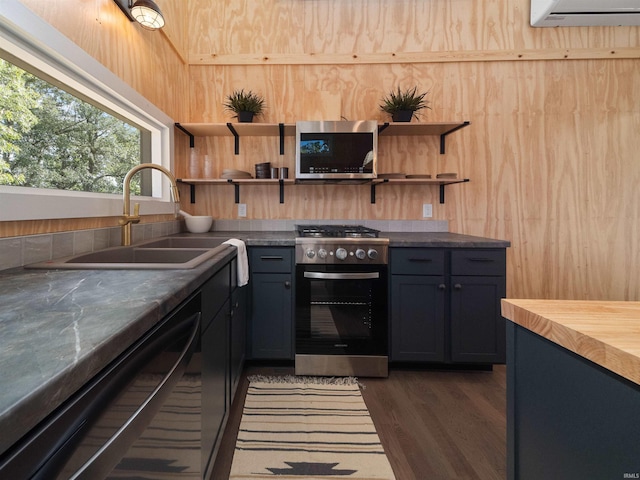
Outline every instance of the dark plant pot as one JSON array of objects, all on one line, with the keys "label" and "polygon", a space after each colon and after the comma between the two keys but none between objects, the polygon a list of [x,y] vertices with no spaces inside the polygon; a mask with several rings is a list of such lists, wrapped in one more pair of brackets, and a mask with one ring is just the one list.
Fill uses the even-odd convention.
[{"label": "dark plant pot", "polygon": [[409,122],[411,121],[414,114],[414,111],[410,110],[401,110],[392,114],[392,118],[393,122]]},{"label": "dark plant pot", "polygon": [[250,123],[253,121],[254,113],[245,111],[239,111],[237,117],[239,122],[242,123]]}]

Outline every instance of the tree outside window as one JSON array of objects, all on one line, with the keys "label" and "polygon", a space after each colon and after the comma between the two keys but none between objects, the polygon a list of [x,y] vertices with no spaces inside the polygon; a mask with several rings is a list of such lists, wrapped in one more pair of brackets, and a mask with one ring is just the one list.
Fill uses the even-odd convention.
[{"label": "tree outside window", "polygon": [[[8,185],[102,193],[121,193],[123,178],[131,167],[141,162],[141,130],[101,109],[0,58],[0,185]],[[132,194],[141,194],[141,176],[132,180]]]}]

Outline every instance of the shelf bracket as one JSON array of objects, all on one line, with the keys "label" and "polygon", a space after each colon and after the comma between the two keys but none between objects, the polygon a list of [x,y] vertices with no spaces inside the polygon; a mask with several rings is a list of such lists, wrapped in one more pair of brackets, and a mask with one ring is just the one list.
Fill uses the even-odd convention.
[{"label": "shelf bracket", "polygon": [[284,181],[283,179],[279,179],[279,197],[280,195],[279,202],[280,204],[284,204]]},{"label": "shelf bracket", "polygon": [[196,202],[196,196],[195,194],[196,188],[195,184],[190,184],[190,202],[191,204],[195,204]]},{"label": "shelf bracket", "polygon": [[234,186],[234,202],[237,204],[241,203],[240,202],[240,185],[236,183],[233,182],[233,179],[226,179],[229,184]]},{"label": "shelf bracket", "polygon": [[[440,135],[440,154],[444,154],[445,152],[445,142],[446,136],[456,131],[469,125],[471,123],[468,121],[464,121],[463,123]],[[445,203],[442,200],[441,203]]]},{"label": "shelf bracket", "polygon": [[458,181],[447,183],[440,184],[440,194],[439,203],[444,205],[445,201],[445,186],[458,183],[462,183],[469,182],[469,179],[463,179]]},{"label": "shelf bracket", "polygon": [[239,155],[239,136],[237,132],[233,126],[232,123],[227,123],[227,126],[231,133],[233,134],[234,138],[234,149],[235,155]]},{"label": "shelf bracket", "polygon": [[[284,155],[284,123],[279,123],[279,130],[280,150],[280,155]],[[279,203],[283,203],[282,201]]]},{"label": "shelf bracket", "polygon": [[180,123],[177,122],[173,125],[187,135],[189,136],[190,142],[190,148],[194,148],[195,145],[194,140],[194,135],[184,128]]},{"label": "shelf bracket", "polygon": [[371,184],[371,188],[370,186],[371,192],[371,196],[370,203],[375,205],[376,201],[376,186],[383,183],[386,183],[390,180],[386,179],[381,180],[383,181],[373,182]]}]

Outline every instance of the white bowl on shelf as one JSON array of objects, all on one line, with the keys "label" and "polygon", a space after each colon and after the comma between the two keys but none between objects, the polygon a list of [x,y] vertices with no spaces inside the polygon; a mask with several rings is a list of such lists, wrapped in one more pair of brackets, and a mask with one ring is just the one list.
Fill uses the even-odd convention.
[{"label": "white bowl on shelf", "polygon": [[210,216],[186,216],[185,219],[186,226],[188,231],[192,233],[202,233],[207,232],[210,230],[213,223],[213,218]]}]

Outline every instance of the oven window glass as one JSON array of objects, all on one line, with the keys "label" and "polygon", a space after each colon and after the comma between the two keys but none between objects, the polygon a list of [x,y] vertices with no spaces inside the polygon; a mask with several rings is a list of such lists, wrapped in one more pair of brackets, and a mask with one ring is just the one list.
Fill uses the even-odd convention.
[{"label": "oven window glass", "polygon": [[371,337],[372,319],[372,287],[371,282],[366,282],[350,280],[311,280],[310,285],[311,294],[310,303],[309,337],[314,338],[326,339],[338,342],[342,339],[366,339]]}]

